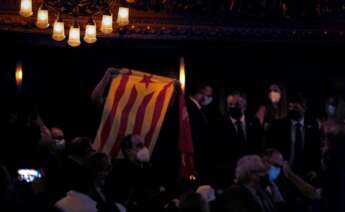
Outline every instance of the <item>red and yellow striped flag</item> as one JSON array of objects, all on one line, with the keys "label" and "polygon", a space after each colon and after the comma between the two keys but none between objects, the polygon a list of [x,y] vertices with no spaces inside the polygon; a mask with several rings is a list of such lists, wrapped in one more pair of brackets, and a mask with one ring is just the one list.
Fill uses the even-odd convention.
[{"label": "red and yellow striped flag", "polygon": [[94,147],[97,151],[106,153],[113,157],[117,156],[119,152],[123,138],[127,135],[132,134],[139,134],[144,140],[146,145],[152,153],[154,147],[157,139],[170,101],[174,90],[174,79],[159,76],[131,70],[124,70],[120,72],[119,76],[115,77],[112,81],[104,107],[102,118],[95,141]]}]

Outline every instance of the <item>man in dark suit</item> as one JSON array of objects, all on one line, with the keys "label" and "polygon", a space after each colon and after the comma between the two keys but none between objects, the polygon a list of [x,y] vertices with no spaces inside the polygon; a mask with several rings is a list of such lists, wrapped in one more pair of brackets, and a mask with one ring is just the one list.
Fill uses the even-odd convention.
[{"label": "man in dark suit", "polygon": [[247,106],[247,102],[245,96],[238,92],[233,92],[227,96],[227,115],[224,119],[221,128],[220,138],[218,139],[217,150],[216,149],[218,159],[217,164],[217,177],[218,179],[216,183],[220,183],[220,186],[227,186],[226,182],[233,178],[233,173],[238,159],[247,154],[260,154],[262,150],[262,144],[261,140],[262,132],[258,118],[250,119],[245,113]]},{"label": "man in dark suit", "polygon": [[209,121],[203,109],[203,108],[211,103],[212,99],[213,91],[212,87],[206,84],[199,84],[192,88],[189,96],[186,101],[189,117],[192,134],[193,143],[194,151],[194,157],[197,171],[200,177],[201,181],[207,181],[206,176],[208,175],[210,164],[209,158],[208,157],[210,153],[209,149],[210,147],[210,128]]},{"label": "man in dark suit", "polygon": [[319,127],[317,121],[305,116],[306,110],[306,105],[304,99],[300,96],[289,98],[288,105],[288,118],[274,122],[268,136],[268,145],[277,149],[282,152],[283,155],[287,160],[293,171],[301,176],[309,175],[313,172],[319,171],[320,167],[321,150],[320,147],[321,139]]},{"label": "man in dark suit", "polygon": [[[307,110],[305,101],[302,96],[298,95],[289,98],[288,103],[288,117],[284,119],[273,122],[268,135],[268,141],[267,146],[275,148],[279,150],[287,161],[293,172],[300,176],[313,185],[317,184],[317,173],[320,168],[321,153],[320,146],[321,141],[319,127],[318,123],[314,120],[306,116],[305,115]],[[297,189],[291,182],[281,179],[278,184],[282,191],[285,199],[289,204],[289,210],[298,212],[306,211],[311,204]]]}]

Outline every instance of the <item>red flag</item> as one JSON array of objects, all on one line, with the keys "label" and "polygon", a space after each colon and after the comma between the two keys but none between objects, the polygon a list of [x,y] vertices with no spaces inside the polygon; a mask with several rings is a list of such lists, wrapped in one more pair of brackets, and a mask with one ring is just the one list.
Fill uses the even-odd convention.
[{"label": "red flag", "polygon": [[194,162],[193,147],[191,130],[188,113],[185,100],[184,93],[180,87],[178,94],[179,92],[179,150],[181,154],[180,174],[182,177],[186,177],[190,178],[195,176],[196,172],[195,171]]}]

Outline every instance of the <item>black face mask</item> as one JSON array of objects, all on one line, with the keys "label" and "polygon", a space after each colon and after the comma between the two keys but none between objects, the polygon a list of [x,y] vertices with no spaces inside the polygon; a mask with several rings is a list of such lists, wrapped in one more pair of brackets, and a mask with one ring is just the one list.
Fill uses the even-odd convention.
[{"label": "black face mask", "polygon": [[300,112],[296,110],[289,110],[288,113],[289,118],[293,120],[297,120],[296,121],[302,118],[303,116],[304,115]]},{"label": "black face mask", "polygon": [[260,177],[260,185],[262,189],[263,189],[267,188],[270,184],[270,180],[268,174],[265,175]]},{"label": "black face mask", "polygon": [[237,119],[241,118],[243,114],[241,108],[237,107],[232,107],[228,108],[228,115],[233,118],[237,120]]}]

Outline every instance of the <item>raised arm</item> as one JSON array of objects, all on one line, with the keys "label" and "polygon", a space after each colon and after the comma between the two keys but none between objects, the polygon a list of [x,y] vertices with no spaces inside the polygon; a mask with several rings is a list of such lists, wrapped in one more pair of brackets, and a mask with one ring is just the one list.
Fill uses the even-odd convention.
[{"label": "raised arm", "polygon": [[288,164],[286,161],[283,166],[284,175],[293,183],[304,196],[308,198],[313,200],[317,200],[321,199],[321,196],[317,189],[313,186],[306,182],[304,180],[294,173],[292,171],[288,165]]},{"label": "raised arm", "polygon": [[105,96],[105,90],[113,78],[119,75],[121,69],[112,67],[109,67],[106,71],[104,75],[93,91],[91,95],[91,97],[92,101],[96,103],[98,105],[103,105],[105,100],[104,94]]}]

